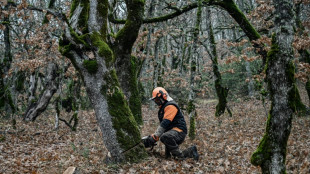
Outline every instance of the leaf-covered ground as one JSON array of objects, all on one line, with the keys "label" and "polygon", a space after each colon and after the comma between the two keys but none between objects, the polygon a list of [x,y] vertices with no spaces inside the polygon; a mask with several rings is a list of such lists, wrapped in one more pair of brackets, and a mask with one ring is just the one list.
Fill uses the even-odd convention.
[{"label": "leaf-covered ground", "polygon": [[[253,99],[229,104],[233,112],[233,117],[229,117],[227,113],[219,118],[214,117],[216,102],[215,100],[202,100],[198,102],[197,135],[196,140],[190,141],[188,137],[181,146],[181,150],[194,144],[197,145],[200,155],[200,159],[197,163],[191,159],[180,161],[164,158],[164,146],[161,142],[155,147],[153,151],[149,151],[150,157],[137,164],[107,165],[103,162],[107,152],[104,146],[98,126],[97,126],[93,111],[84,111],[79,113],[79,123],[77,132],[73,132],[61,122],[58,130],[54,131],[54,113],[52,109],[47,111],[39,119],[32,123],[24,123],[18,118],[15,131],[8,120],[0,120],[0,173],[63,173],[68,167],[73,166],[78,167],[82,173],[260,173],[260,168],[254,166],[250,164],[249,160],[252,153],[256,148],[260,140],[264,133],[266,117],[265,111],[260,101]],[[310,173],[310,117],[305,118],[295,117],[293,120],[293,125],[288,144],[287,157],[287,173]],[[156,129],[158,122],[156,114],[157,110],[150,110],[145,105],[143,108],[144,122],[142,129],[142,135],[149,135]],[[63,118],[69,119],[70,115],[62,113]]]}]

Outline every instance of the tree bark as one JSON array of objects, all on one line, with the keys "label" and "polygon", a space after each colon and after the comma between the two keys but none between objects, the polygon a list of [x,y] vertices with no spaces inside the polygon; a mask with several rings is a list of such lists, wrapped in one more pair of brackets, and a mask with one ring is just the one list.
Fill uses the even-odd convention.
[{"label": "tree bark", "polygon": [[190,87],[188,101],[187,108],[187,112],[189,116],[190,120],[190,124],[189,137],[194,140],[196,131],[195,128],[195,119],[197,114],[194,102],[196,97],[195,89],[196,85],[195,79],[197,70],[198,56],[198,42],[200,30],[201,21],[202,9],[202,0],[198,0],[198,6],[197,10],[195,26],[194,30],[193,39],[192,51],[193,53],[190,58],[190,83],[189,81]]},{"label": "tree bark", "polygon": [[58,80],[57,78],[59,77],[58,68],[57,64],[53,63],[50,63],[48,66],[48,74],[46,79],[46,83],[44,86],[44,91],[40,97],[39,97],[38,101],[33,101],[35,100],[31,99],[27,109],[24,115],[24,120],[27,121],[35,121],[35,120],[41,113],[45,111],[51,99],[57,90],[58,88]]},{"label": "tree bark", "polygon": [[[0,60],[0,68],[1,66],[0,73],[0,108],[4,108],[7,114],[10,113],[14,113],[16,109],[12,97],[10,88],[8,84],[8,80],[7,75],[11,65],[12,59],[11,51],[10,34],[9,16],[5,16],[3,20],[3,23],[5,27],[4,32],[4,45],[5,49],[4,58]],[[6,10],[8,9],[9,5],[7,5],[3,8]]]},{"label": "tree bark", "polygon": [[[209,55],[211,59],[212,63],[213,71],[215,79],[215,88],[217,96],[219,101],[216,107],[215,117],[216,116],[217,117],[223,114],[224,114],[226,107],[231,117],[232,115],[227,105],[228,88],[222,86],[222,80],[220,72],[218,66],[218,59],[216,47],[216,44],[213,32],[211,20],[208,20],[206,24],[207,24],[209,40],[209,43],[211,51],[208,52],[210,53]],[[210,8],[208,8],[207,13],[207,18],[211,18],[211,12]]]},{"label": "tree bark", "polygon": [[[110,160],[114,162],[131,161],[136,161],[143,158],[146,154],[142,144],[131,149],[131,147],[140,142],[141,138],[137,124],[133,115],[129,108],[128,103],[124,95],[119,82],[116,71],[113,65],[122,66],[121,60],[130,63],[131,59],[131,49],[137,37],[140,26],[141,27],[144,8],[144,1],[140,0],[125,0],[128,13],[126,23],[117,33],[113,44],[108,42],[107,24],[108,10],[108,0],[99,1],[95,0],[85,1],[79,0],[75,0],[72,6],[70,24],[68,21],[65,31],[59,44],[61,53],[70,59],[74,66],[81,75],[85,85],[88,96],[93,106],[99,127],[102,131],[104,144],[111,154]],[[121,74],[122,82],[127,83],[130,79],[125,80],[122,72]],[[129,88],[125,88],[125,92],[129,92]],[[130,70],[126,67],[124,71]]]},{"label": "tree bark", "polygon": [[275,33],[272,39],[272,47],[268,54],[266,76],[270,93],[271,103],[271,108],[267,122],[265,134],[258,147],[251,157],[251,162],[253,165],[260,166],[262,170],[262,173],[286,173],[285,165],[287,142],[290,134],[292,123],[292,115],[296,108],[296,87],[294,75],[293,53],[292,44],[294,36],[294,30],[293,28],[294,24],[293,1],[274,0],[276,18],[275,19]]},{"label": "tree bark", "polygon": [[36,97],[35,99],[35,93],[37,86],[37,74],[38,73],[34,72],[30,75],[30,82],[29,80],[30,85],[28,90],[29,92],[28,103],[32,103],[30,102],[35,101]]}]

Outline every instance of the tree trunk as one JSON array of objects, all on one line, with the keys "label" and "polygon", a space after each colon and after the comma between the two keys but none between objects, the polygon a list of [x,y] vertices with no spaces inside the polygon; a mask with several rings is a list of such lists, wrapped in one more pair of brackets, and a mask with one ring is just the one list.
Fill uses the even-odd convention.
[{"label": "tree trunk", "polygon": [[137,71],[138,73],[139,60],[135,57],[127,53],[123,53],[119,54],[120,50],[118,51],[114,51],[116,56],[115,64],[116,68],[117,75],[123,92],[126,97],[127,101],[137,123],[140,125],[143,123],[142,118],[142,112],[141,107],[142,105],[141,100],[141,96],[138,87],[138,76]]},{"label": "tree trunk", "polygon": [[159,79],[158,81],[160,74],[160,65],[161,63],[159,59],[159,49],[162,37],[158,37],[155,44],[154,53],[154,58],[153,65],[154,69],[153,76],[153,89],[157,87],[158,85]]},{"label": "tree trunk", "polygon": [[[5,27],[4,32],[4,43],[5,49],[4,58],[0,60],[0,65],[1,69],[0,70],[0,108],[4,108],[6,114],[10,113],[14,113],[16,109],[13,101],[8,81],[7,75],[11,65],[12,59],[11,50],[10,35],[9,16],[3,18],[3,23]],[[8,5],[6,5],[4,9],[8,9]]]},{"label": "tree trunk", "polygon": [[194,102],[196,97],[195,89],[196,85],[195,78],[197,70],[198,56],[198,42],[200,30],[201,21],[202,7],[202,0],[198,0],[198,5],[196,19],[195,27],[194,29],[192,50],[193,54],[190,58],[190,80],[189,85],[190,83],[189,99],[188,97],[187,112],[188,113],[190,120],[190,126],[189,137],[194,140],[196,131],[195,128],[195,119],[197,114]]},{"label": "tree trunk", "polygon": [[30,84],[29,88],[29,92],[28,103],[34,102],[32,103],[34,103],[36,99],[35,94],[35,93],[37,86],[37,74],[38,73],[34,72],[30,75],[30,80],[29,82]]},{"label": "tree trunk", "polygon": [[[108,42],[107,24],[108,8],[108,0],[99,1],[95,0],[85,1],[79,0],[75,0],[71,8],[71,18],[60,41],[60,52],[71,60],[74,66],[79,72],[84,82],[88,96],[94,108],[97,121],[102,132],[104,144],[111,154],[111,160],[115,162],[130,161],[136,161],[143,158],[146,154],[142,144],[134,148],[130,148],[142,141],[137,124],[133,115],[129,108],[128,103],[124,95],[119,82],[115,68],[113,66],[115,62],[118,67],[122,65],[119,61],[123,61],[131,63],[131,49],[137,37],[140,26],[141,27],[144,8],[144,1],[139,0],[125,1],[128,13],[126,23],[117,33],[113,44]],[[130,79],[122,79],[122,83],[127,83]],[[124,72],[131,68],[125,67]],[[130,91],[127,87],[125,92]]]},{"label": "tree trunk", "polygon": [[46,80],[46,84],[43,86],[45,87],[44,91],[37,101],[31,100],[26,111],[24,115],[24,119],[27,121],[35,121],[35,120],[41,113],[45,111],[51,99],[57,90],[58,88],[58,76],[59,78],[58,68],[57,64],[53,63],[50,63],[48,66],[48,74]]},{"label": "tree trunk", "polygon": [[[226,107],[231,117],[232,115],[227,105],[228,88],[222,86],[222,82],[221,75],[218,68],[218,60],[216,46],[215,40],[213,32],[211,20],[207,20],[208,36],[209,34],[210,40],[209,38],[209,43],[211,51],[208,52],[210,52],[210,56],[212,63],[213,71],[215,79],[215,87],[219,102],[217,103],[215,115],[217,117],[223,114],[224,114]],[[210,19],[211,17],[211,12],[210,8],[208,8],[207,13],[207,19]]]},{"label": "tree trunk", "polygon": [[250,65],[251,64],[247,61],[245,61],[246,74],[248,81],[249,79],[248,84],[248,86],[247,84],[248,88],[248,94],[250,97],[254,96],[254,86],[252,78],[252,73]]},{"label": "tree trunk", "polygon": [[275,33],[272,39],[272,46],[270,51],[268,52],[266,76],[270,92],[271,104],[271,108],[266,127],[266,132],[257,149],[253,154],[251,158],[251,162],[253,165],[260,166],[262,170],[262,173],[286,173],[285,165],[287,142],[290,134],[292,123],[292,115],[296,107],[296,87],[294,75],[293,53],[292,44],[294,37],[294,30],[293,28],[294,24],[293,1],[274,0],[276,17],[275,20]]}]

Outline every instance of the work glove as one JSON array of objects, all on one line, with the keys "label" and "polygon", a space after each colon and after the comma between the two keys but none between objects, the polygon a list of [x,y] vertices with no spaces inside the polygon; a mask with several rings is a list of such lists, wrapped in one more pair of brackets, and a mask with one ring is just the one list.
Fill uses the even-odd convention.
[{"label": "work glove", "polygon": [[149,136],[143,137],[142,140],[144,144],[145,148],[153,147],[153,146],[157,145],[156,142],[156,141],[150,134]]}]

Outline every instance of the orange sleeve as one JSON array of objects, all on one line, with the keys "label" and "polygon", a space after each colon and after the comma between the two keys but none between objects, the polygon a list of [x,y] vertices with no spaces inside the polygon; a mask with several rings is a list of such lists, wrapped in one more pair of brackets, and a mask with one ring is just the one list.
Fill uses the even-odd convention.
[{"label": "orange sleeve", "polygon": [[175,117],[178,111],[178,109],[173,105],[167,105],[169,106],[165,107],[164,111],[164,115],[163,119],[166,119],[172,121]]}]

